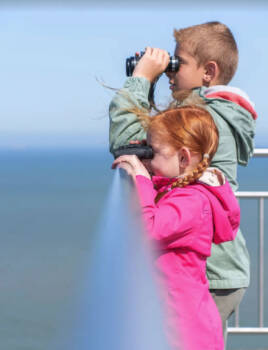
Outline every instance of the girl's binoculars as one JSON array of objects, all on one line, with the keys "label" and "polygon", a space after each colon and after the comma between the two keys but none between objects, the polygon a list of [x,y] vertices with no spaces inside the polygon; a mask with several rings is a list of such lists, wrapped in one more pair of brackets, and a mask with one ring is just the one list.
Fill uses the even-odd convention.
[{"label": "girl's binoculars", "polygon": [[140,159],[152,159],[153,157],[153,152],[152,147],[146,145],[138,144],[129,144],[131,145],[122,146],[118,148],[113,151],[114,158],[117,158],[122,155],[135,155]]}]

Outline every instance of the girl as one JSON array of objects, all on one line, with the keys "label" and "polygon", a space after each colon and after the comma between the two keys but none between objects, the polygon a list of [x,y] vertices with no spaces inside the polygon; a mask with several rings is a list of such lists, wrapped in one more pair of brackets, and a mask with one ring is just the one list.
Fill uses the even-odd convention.
[{"label": "girl", "polygon": [[239,226],[240,218],[239,206],[231,189],[223,174],[215,168],[209,168],[210,161],[217,150],[218,142],[218,132],[213,120],[209,113],[203,108],[193,105],[165,110],[154,117],[145,116],[141,117],[147,128],[147,144],[152,146],[154,156],[150,163],[150,170],[154,174],[152,178],[142,162],[134,155],[124,155],[116,159],[113,164],[113,168],[118,167],[125,169],[133,179],[136,186],[142,208],[142,212],[148,234],[151,239],[157,242],[159,248],[156,259],[156,264],[162,286],[167,315],[167,333],[172,349],[189,350],[222,350],[224,347],[221,320],[215,304],[209,292],[209,287],[206,275],[206,259],[210,254],[212,242],[220,243],[234,239]]}]

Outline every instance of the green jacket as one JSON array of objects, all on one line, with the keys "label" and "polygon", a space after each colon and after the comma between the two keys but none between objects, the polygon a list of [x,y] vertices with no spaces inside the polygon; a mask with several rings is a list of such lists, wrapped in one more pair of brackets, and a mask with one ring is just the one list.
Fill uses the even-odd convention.
[{"label": "green jacket", "polygon": [[[219,97],[206,97],[205,94],[208,88],[202,87],[193,90],[204,99],[206,103],[205,107],[213,117],[219,132],[219,145],[216,153],[210,165],[218,168],[223,171],[235,192],[238,187],[237,178],[237,164],[247,165],[249,158],[253,155],[254,146],[253,141],[255,129],[255,121],[252,116],[252,111],[248,106],[247,102],[241,105],[226,99]],[[123,89],[117,92],[110,105],[110,148],[111,152],[120,146],[128,144],[130,140],[139,140],[146,139],[146,133],[140,123],[136,115],[127,111],[135,106],[142,108],[149,109],[148,95],[150,86],[149,81],[144,78],[129,77],[126,81]],[[240,229],[235,240],[218,245],[213,244],[211,255],[207,261],[207,275],[211,289],[223,289],[247,287],[249,284],[249,256],[244,238]],[[236,89],[237,96],[241,92],[243,101],[244,96],[241,90]]]}]

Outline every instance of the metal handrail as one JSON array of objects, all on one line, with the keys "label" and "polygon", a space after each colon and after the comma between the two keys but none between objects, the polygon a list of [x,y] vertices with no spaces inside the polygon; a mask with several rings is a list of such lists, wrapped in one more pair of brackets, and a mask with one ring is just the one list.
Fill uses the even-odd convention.
[{"label": "metal handrail", "polygon": [[268,148],[256,148],[258,149],[254,149],[254,151],[253,156],[256,157],[267,157],[268,155]]},{"label": "metal handrail", "polygon": [[[264,315],[264,199],[268,197],[268,192],[264,191],[240,191],[235,193],[238,198],[259,198],[259,327],[239,327],[239,306],[237,309],[235,315],[235,327],[228,327],[228,333],[239,334],[268,334],[268,327],[264,327],[264,321],[263,323]],[[254,149],[254,157],[268,157],[268,148]]]},{"label": "metal handrail", "polygon": [[268,192],[266,191],[239,191],[234,194],[239,198],[268,198]]},{"label": "metal handrail", "polygon": [[268,328],[266,327],[228,327],[228,333],[237,334],[267,334],[268,332]]}]

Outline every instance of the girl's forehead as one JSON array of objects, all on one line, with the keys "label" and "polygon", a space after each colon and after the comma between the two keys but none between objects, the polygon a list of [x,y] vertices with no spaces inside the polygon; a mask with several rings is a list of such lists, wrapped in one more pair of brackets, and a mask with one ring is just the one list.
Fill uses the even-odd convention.
[{"label": "girl's forehead", "polygon": [[151,139],[151,132],[149,129],[147,132],[147,138],[146,136],[148,142],[149,139],[150,141]]},{"label": "girl's forehead", "polygon": [[168,144],[163,138],[163,137],[156,132],[148,132],[147,135],[147,143],[148,145],[161,146]]},{"label": "girl's forehead", "polygon": [[154,143],[159,142],[160,137],[158,135],[155,131],[149,130],[147,133],[147,142]]}]

